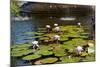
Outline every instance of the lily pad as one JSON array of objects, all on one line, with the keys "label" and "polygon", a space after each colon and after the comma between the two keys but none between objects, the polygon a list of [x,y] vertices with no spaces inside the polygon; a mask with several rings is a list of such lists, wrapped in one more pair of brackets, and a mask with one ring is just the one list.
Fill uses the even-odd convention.
[{"label": "lily pad", "polygon": [[76,46],[80,45],[84,45],[88,42],[80,38],[75,38],[71,40],[64,43],[65,44]]},{"label": "lily pad", "polygon": [[69,58],[67,57],[61,57],[60,59],[62,63],[72,63],[79,62],[80,58],[78,57]]},{"label": "lily pad", "polygon": [[56,57],[57,56],[65,56],[66,54],[64,49],[58,46],[56,46],[53,50],[53,51]]},{"label": "lily pad", "polygon": [[88,56],[88,53],[84,52],[83,53],[82,51],[81,56]]},{"label": "lily pad", "polygon": [[67,38],[65,34],[65,37],[64,35],[62,36],[61,37],[60,41],[64,41],[68,40],[68,36]]},{"label": "lily pad", "polygon": [[19,57],[25,55],[32,53],[33,53],[33,50],[29,50],[31,49],[27,50],[22,50],[14,51],[16,50],[12,51],[11,52],[11,56],[15,57]]},{"label": "lily pad", "polygon": [[38,48],[41,50],[52,50],[54,48],[49,45],[42,45]]},{"label": "lily pad", "polygon": [[64,44],[60,46],[64,49],[68,49],[68,50],[76,48],[71,44]]},{"label": "lily pad", "polygon": [[34,53],[36,54],[48,56],[46,55],[52,55],[54,53],[52,51],[44,50],[39,50]]},{"label": "lily pad", "polygon": [[34,54],[30,55],[23,57],[23,60],[33,60],[41,57],[42,56],[37,54]]},{"label": "lily pad", "polygon": [[42,58],[41,63],[45,64],[48,63],[53,63],[57,61],[59,59],[56,58],[51,57],[43,59]]}]

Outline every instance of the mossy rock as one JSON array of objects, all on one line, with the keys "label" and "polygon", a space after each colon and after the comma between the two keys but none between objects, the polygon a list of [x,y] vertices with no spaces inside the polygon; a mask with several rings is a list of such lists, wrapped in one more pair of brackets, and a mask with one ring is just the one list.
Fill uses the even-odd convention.
[{"label": "mossy rock", "polygon": [[66,54],[64,49],[58,46],[56,46],[53,50],[54,55],[60,57],[61,56],[65,56]]},{"label": "mossy rock", "polygon": [[55,63],[58,59],[54,57],[48,57],[50,58],[45,58],[41,60],[41,63],[44,64],[51,63]]},{"label": "mossy rock", "polygon": [[33,60],[41,57],[41,55],[35,54],[31,54],[33,55],[29,55],[22,58],[24,60]]}]

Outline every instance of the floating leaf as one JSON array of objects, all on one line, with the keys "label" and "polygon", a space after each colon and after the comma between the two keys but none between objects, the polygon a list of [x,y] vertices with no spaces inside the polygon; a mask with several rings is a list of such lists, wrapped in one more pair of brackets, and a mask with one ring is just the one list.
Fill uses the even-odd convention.
[{"label": "floating leaf", "polygon": [[52,55],[54,53],[52,51],[44,50],[39,50],[34,53],[36,54],[48,56],[46,55]]},{"label": "floating leaf", "polygon": [[65,50],[58,46],[56,46],[53,50],[53,51],[56,57],[57,56],[65,56],[66,55]]},{"label": "floating leaf", "polygon": [[38,48],[41,50],[52,50],[54,48],[49,45],[43,45]]},{"label": "floating leaf", "polygon": [[68,50],[76,48],[71,44],[64,44],[60,46],[64,49],[68,49]]},{"label": "floating leaf", "polygon": [[50,58],[45,58],[41,60],[41,63],[45,64],[48,63],[53,63],[57,61],[58,59],[57,58],[49,57]]},{"label": "floating leaf", "polygon": [[60,59],[62,63],[70,63],[79,62],[80,58],[78,57],[69,58],[67,57],[61,57]]},{"label": "floating leaf", "polygon": [[81,56],[88,56],[88,53],[84,52],[83,53],[82,51]]},{"label": "floating leaf", "polygon": [[34,54],[30,55],[23,57],[23,60],[33,60],[41,57],[42,56],[37,54]]}]

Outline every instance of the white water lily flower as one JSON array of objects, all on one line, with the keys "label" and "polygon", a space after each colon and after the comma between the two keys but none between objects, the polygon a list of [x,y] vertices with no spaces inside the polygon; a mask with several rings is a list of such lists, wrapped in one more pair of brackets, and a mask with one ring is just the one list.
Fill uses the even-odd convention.
[{"label": "white water lily flower", "polygon": [[80,26],[82,24],[80,22],[76,24]]},{"label": "white water lily flower", "polygon": [[51,26],[50,25],[46,25],[46,28],[51,28]]},{"label": "white water lily flower", "polygon": [[34,49],[36,46],[39,47],[38,42],[39,41],[33,41],[32,44]]},{"label": "white water lily flower", "polygon": [[88,43],[89,48],[90,47],[94,47],[94,44],[92,43]]},{"label": "white water lily flower", "polygon": [[59,25],[55,23],[54,26],[58,26]]},{"label": "white water lily flower", "polygon": [[83,50],[84,49],[80,46],[77,46],[76,51],[79,55]]},{"label": "white water lily flower", "polygon": [[56,31],[60,31],[60,27],[55,27],[54,30]]},{"label": "white water lily flower", "polygon": [[54,38],[54,40],[60,40],[60,36],[59,35],[55,35]]}]

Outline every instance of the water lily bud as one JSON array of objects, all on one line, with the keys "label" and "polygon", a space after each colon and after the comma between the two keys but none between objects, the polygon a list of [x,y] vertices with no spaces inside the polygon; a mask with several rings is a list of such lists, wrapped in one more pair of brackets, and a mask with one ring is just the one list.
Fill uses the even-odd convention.
[{"label": "water lily bud", "polygon": [[58,26],[59,25],[55,23],[54,26]]},{"label": "water lily bud", "polygon": [[51,28],[51,26],[50,25],[46,25],[46,28]]},{"label": "water lily bud", "polygon": [[60,40],[60,36],[59,35],[55,35],[54,38],[54,40]]},{"label": "water lily bud", "polygon": [[76,24],[78,24],[80,27],[81,23],[80,22]]}]

